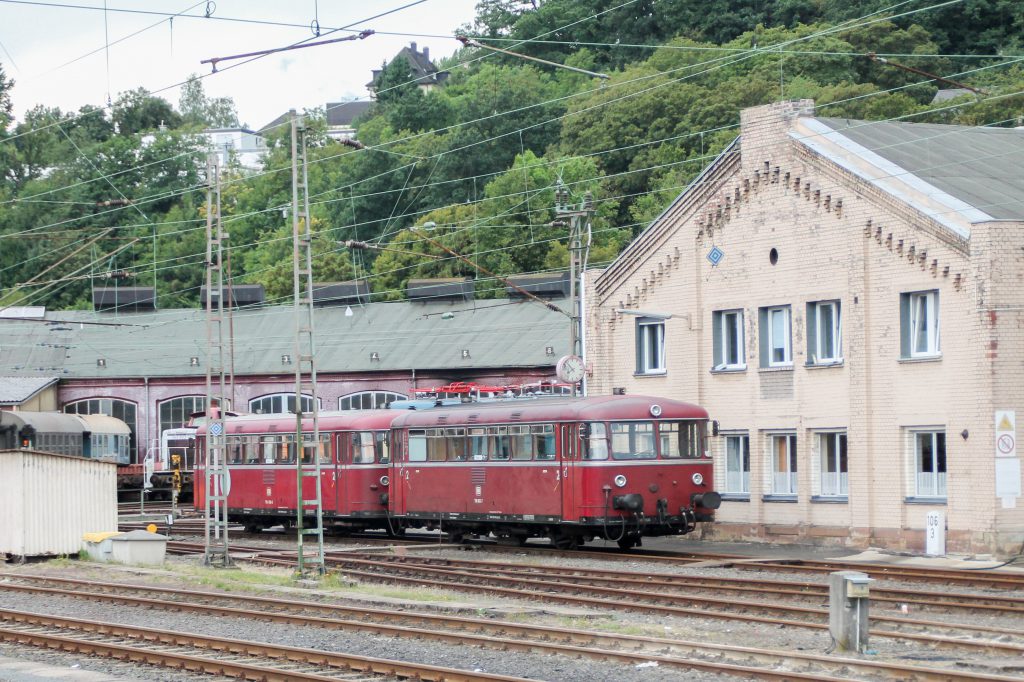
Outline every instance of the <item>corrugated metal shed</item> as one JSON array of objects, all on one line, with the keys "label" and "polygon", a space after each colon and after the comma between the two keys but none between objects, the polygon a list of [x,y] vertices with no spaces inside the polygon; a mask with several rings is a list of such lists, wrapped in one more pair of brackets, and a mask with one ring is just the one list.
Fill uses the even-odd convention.
[{"label": "corrugated metal shed", "polygon": [[25,402],[44,389],[56,383],[58,379],[54,377],[24,377],[0,376],[0,405],[18,405]]},{"label": "corrugated metal shed", "polygon": [[895,122],[872,122],[831,118],[817,118],[821,123],[943,191],[996,219],[1024,220],[1024,174],[1020,174],[1020,161],[1024,156],[1024,129]]},{"label": "corrugated metal shed", "polygon": [[0,450],[0,480],[4,482],[0,499],[0,553],[19,557],[68,554],[76,554],[82,548],[82,535],[87,532],[113,531],[117,529],[116,465],[112,463],[48,453],[14,450]]},{"label": "corrugated metal shed", "polygon": [[[568,352],[569,318],[532,301],[486,300],[452,303],[379,303],[351,307],[351,316],[343,306],[316,309],[317,368],[319,373],[397,370],[524,368],[552,366],[553,360],[544,350],[550,345],[556,357]],[[48,323],[0,319],[0,372],[33,376],[43,373],[69,378],[115,378],[185,376],[205,376],[206,336],[205,312],[195,309],[126,314],[97,313],[88,311],[47,311]],[[291,305],[238,310],[233,316],[235,373],[240,375],[293,374],[295,366],[282,361],[282,356],[294,354],[294,321]],[[190,361],[194,356],[200,360],[194,367]]]}]

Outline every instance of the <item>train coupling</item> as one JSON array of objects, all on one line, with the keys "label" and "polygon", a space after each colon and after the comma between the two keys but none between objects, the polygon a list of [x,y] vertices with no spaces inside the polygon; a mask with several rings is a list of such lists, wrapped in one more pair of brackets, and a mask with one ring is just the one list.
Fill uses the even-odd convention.
[{"label": "train coupling", "polygon": [[636,493],[614,496],[612,500],[614,509],[628,511],[637,514],[642,513],[644,508],[644,500],[643,495]]}]

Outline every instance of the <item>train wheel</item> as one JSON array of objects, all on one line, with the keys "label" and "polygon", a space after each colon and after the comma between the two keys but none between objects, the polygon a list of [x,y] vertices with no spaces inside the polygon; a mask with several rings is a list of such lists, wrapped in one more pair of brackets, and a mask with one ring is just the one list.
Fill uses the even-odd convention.
[{"label": "train wheel", "polygon": [[636,536],[625,536],[617,541],[619,548],[624,551],[627,551],[640,544],[640,538]]},{"label": "train wheel", "polygon": [[249,523],[244,526],[245,533],[255,534],[258,533],[262,530],[262,526],[256,523]]},{"label": "train wheel", "polygon": [[556,549],[563,550],[573,550],[578,548],[580,544],[578,538],[574,536],[560,533],[551,535],[551,543]]}]

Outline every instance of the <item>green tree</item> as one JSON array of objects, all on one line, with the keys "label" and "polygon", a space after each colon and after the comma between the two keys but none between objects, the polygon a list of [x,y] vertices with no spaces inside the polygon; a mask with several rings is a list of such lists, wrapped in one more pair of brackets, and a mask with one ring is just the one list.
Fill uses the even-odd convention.
[{"label": "green tree", "polygon": [[113,121],[120,135],[129,135],[157,131],[162,125],[173,130],[181,125],[181,117],[166,100],[152,95],[144,88],[139,88],[120,94],[114,105],[113,112]]},{"label": "green tree", "polygon": [[232,98],[226,97],[210,98],[206,96],[201,80],[198,75],[192,73],[182,87],[179,99],[179,109],[184,125],[198,128],[217,127],[228,128],[239,126],[235,104]]}]

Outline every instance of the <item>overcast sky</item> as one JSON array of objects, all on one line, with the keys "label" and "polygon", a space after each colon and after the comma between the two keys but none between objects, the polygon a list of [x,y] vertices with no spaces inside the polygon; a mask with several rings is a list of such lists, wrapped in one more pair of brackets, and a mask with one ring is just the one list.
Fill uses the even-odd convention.
[{"label": "overcast sky", "polygon": [[[430,48],[431,59],[451,55],[460,45],[449,37],[458,26],[472,21],[476,0],[429,0],[374,20],[367,18],[407,5],[417,0],[274,0],[219,0],[209,3],[190,0],[108,0],[105,13],[102,0],[71,0],[62,7],[46,5],[57,0],[21,3],[13,0],[0,0],[0,61],[7,76],[16,82],[12,95],[16,117],[38,104],[74,111],[85,104],[104,105],[123,91],[144,87],[178,106],[180,83],[193,73],[207,75],[212,70],[200,60],[285,46],[314,37],[309,27],[318,13],[322,40],[338,38],[348,33],[325,35],[330,29],[350,25],[379,32],[365,40],[349,41],[274,54],[231,69],[227,66],[244,61],[222,62],[218,73],[203,79],[204,90],[209,97],[229,96],[235,100],[240,121],[257,129],[291,108],[300,109],[364,97],[371,72],[411,41]],[[251,21],[287,23],[292,26],[260,25]],[[131,14],[117,10],[134,10],[158,14]],[[159,13],[184,15],[170,20]],[[203,18],[209,4],[213,18]],[[418,35],[388,35],[384,32]]]}]

